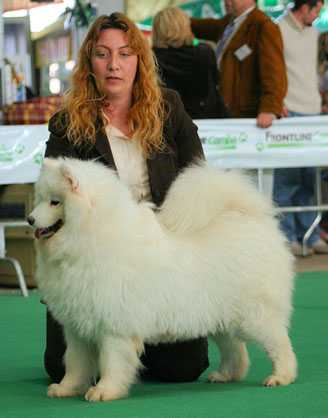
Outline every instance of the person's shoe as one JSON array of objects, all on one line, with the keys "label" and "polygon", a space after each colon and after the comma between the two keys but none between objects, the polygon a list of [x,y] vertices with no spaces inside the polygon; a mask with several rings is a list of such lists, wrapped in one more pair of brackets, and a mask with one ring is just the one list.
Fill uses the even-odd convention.
[{"label": "person's shoe", "polygon": [[[289,246],[291,251],[293,255],[300,257],[303,256],[309,256],[314,254],[314,252],[313,248],[306,247],[306,252],[307,253],[303,254],[303,248],[301,244],[297,242],[294,241],[289,244]],[[328,246],[326,243],[327,247],[328,247]]]},{"label": "person's shoe", "polygon": [[315,254],[328,254],[328,244],[324,241],[321,239],[319,239],[311,248]]}]

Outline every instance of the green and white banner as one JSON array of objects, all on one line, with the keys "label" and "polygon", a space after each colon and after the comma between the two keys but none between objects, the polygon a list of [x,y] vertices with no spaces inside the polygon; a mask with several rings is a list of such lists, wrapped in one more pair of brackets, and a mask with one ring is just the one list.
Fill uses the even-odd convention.
[{"label": "green and white banner", "polygon": [[[202,142],[207,160],[217,167],[224,168],[268,168],[318,166],[328,166],[328,116],[316,116],[314,117],[299,117],[287,118],[275,121],[271,127],[267,129],[257,128],[255,119],[226,119],[196,120],[195,122],[198,127],[198,132]],[[14,126],[0,126],[0,184],[26,183],[35,182],[38,177],[44,154],[46,141],[49,135],[47,125],[18,125]]]},{"label": "green and white banner", "polygon": [[42,163],[45,150],[45,144],[49,134],[47,125],[6,125],[0,127],[0,184],[28,183],[35,182],[39,174],[40,168]]},{"label": "green and white banner", "polygon": [[286,118],[275,121],[271,127],[267,129],[257,128],[255,119],[199,120],[195,121],[199,129],[198,133],[201,138],[207,160],[219,167],[228,168],[267,168],[290,167],[321,166],[328,166],[328,116],[316,116],[314,117],[296,117]]}]

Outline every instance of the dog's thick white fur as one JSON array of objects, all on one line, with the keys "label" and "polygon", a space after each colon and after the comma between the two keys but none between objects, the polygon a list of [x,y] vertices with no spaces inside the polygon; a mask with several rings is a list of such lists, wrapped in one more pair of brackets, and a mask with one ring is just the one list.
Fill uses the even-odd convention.
[{"label": "dog's thick white fur", "polygon": [[[221,353],[220,366],[209,377],[210,382],[225,382],[243,379],[247,372],[249,363],[245,341],[254,341],[264,348],[273,364],[273,372],[263,381],[266,386],[286,385],[294,381],[297,373],[297,364],[288,335],[293,285],[293,260],[275,220],[271,205],[246,178],[237,174],[223,172],[205,165],[187,168],[174,182],[160,211],[154,211],[149,203],[136,203],[129,191],[114,172],[96,162],[86,162],[70,159],[46,159],[36,186],[36,206],[29,218],[36,228],[38,257],[37,280],[42,296],[56,319],[64,326],[67,348],[65,356],[66,373],[61,383],[49,385],[48,395],[57,397],[72,396],[83,393],[88,401],[111,400],[126,396],[130,385],[135,381],[140,364],[139,357],[145,343],[167,342],[209,335],[213,337]],[[91,381],[94,376],[100,376],[98,383],[91,387]]]}]

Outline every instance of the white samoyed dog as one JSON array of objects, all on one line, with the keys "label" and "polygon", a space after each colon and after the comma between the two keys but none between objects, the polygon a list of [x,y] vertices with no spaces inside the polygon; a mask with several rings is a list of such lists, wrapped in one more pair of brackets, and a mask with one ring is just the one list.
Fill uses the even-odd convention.
[{"label": "white samoyed dog", "polygon": [[[293,259],[275,220],[271,203],[242,175],[230,172],[223,172],[205,165],[192,166],[179,175],[171,187],[162,207],[157,211],[148,203],[137,203],[115,172],[96,162],[61,158],[56,160],[46,158],[36,188],[36,205],[28,219],[35,229],[37,241],[37,282],[42,296],[55,318],[63,325],[67,346],[65,357],[66,374],[60,383],[49,385],[48,392],[49,397],[63,397],[84,394],[88,401],[109,401],[126,396],[131,385],[136,379],[144,343],[170,342],[208,335],[212,336],[221,353],[219,368],[208,376],[210,382],[226,382],[243,379],[247,373],[249,362],[245,341],[254,341],[263,347],[273,364],[273,371],[264,381],[265,386],[288,385],[296,379],[297,363],[288,334],[293,286]],[[96,375],[100,378],[94,387],[91,382]]]}]

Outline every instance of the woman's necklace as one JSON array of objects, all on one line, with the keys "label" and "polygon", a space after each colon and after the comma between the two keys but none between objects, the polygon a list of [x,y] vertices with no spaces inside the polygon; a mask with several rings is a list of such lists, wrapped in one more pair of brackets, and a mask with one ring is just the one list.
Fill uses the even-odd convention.
[{"label": "woman's necklace", "polygon": [[127,116],[121,116],[114,107],[112,103],[108,102],[105,102],[103,108],[103,113],[105,118],[107,122],[110,126],[113,126],[120,130],[125,136],[129,137],[131,136],[129,130]]},{"label": "woman's necklace", "polygon": [[114,108],[112,104],[110,102],[106,101],[105,102],[102,108],[104,114],[108,122],[109,124],[111,120],[114,112]]}]

